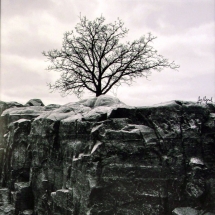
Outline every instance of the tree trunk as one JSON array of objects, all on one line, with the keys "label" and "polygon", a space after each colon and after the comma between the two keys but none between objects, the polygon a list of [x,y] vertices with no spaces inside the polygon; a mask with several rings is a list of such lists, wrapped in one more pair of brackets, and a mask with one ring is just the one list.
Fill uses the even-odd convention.
[{"label": "tree trunk", "polygon": [[101,95],[102,95],[101,85],[101,81],[99,81],[96,89],[96,97],[100,96]]},{"label": "tree trunk", "polygon": [[101,94],[102,96],[101,90],[97,90],[96,93],[96,97],[100,96]]}]

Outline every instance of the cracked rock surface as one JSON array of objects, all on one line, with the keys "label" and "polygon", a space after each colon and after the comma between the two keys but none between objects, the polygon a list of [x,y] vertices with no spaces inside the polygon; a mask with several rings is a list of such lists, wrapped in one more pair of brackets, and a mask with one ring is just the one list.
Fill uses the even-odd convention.
[{"label": "cracked rock surface", "polygon": [[24,105],[14,102],[0,102],[0,215],[8,214],[15,215],[25,214],[38,215],[169,215],[204,215],[215,214],[215,104],[201,105],[192,102],[174,101],[149,107],[131,107],[110,96],[103,95],[99,97],[61,105],[52,104],[45,106],[40,99],[32,99]]}]

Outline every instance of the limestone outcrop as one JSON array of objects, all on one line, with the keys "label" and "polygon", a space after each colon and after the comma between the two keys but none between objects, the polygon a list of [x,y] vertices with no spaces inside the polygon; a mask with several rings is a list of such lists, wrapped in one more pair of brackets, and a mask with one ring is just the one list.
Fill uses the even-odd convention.
[{"label": "limestone outcrop", "polygon": [[12,103],[0,102],[0,195],[0,214],[21,215],[19,214],[44,215],[164,215],[211,214],[215,213],[215,104],[200,105],[193,102],[176,101],[149,107],[131,107],[121,102],[116,98],[103,95],[102,96],[60,106],[54,104],[43,107],[42,102],[25,105],[13,102]]}]

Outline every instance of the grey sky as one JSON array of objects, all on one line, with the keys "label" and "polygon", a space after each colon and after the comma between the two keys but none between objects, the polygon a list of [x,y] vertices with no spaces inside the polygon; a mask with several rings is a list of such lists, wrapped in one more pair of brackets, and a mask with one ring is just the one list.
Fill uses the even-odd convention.
[{"label": "grey sky", "polygon": [[[160,54],[173,61],[180,65],[179,71],[173,71],[168,69],[161,72],[153,72],[149,79],[137,79],[135,83],[131,86],[124,85],[118,88],[116,96],[122,101],[129,105],[149,105],[176,99],[185,100],[197,101],[198,96],[206,96],[215,100],[215,0],[163,0],[85,0],[37,0],[33,1],[25,0],[1,0],[1,7],[1,97],[0,99],[4,101],[17,101],[21,103],[25,103],[32,98],[41,98],[45,104],[54,103],[64,104],[69,102],[79,100],[73,95],[62,98],[58,92],[50,93],[46,83],[57,80],[58,75],[53,72],[49,72],[45,70],[49,64],[40,52],[61,48],[63,34],[67,31],[73,30],[75,26],[79,21],[79,15],[85,16],[89,19],[94,19],[102,14],[106,19],[107,22],[114,22],[118,17],[122,19],[129,31],[127,40],[134,40],[150,32],[157,37],[154,46]],[[83,98],[93,95],[86,93]]]}]

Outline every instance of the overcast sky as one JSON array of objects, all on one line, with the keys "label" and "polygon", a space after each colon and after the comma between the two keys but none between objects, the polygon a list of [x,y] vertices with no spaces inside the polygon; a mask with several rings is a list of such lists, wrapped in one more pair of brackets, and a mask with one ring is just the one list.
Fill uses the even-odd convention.
[{"label": "overcast sky", "polygon": [[[125,27],[129,29],[127,40],[132,40],[137,39],[150,32],[158,38],[154,41],[154,46],[158,51],[158,53],[180,65],[178,71],[166,69],[159,73],[154,71],[148,80],[143,78],[139,79],[131,86],[124,85],[118,88],[115,94],[120,100],[129,105],[139,106],[150,105],[173,100],[197,101],[199,96],[209,98],[213,97],[213,101],[215,101],[215,0],[116,0],[21,0],[1,0],[1,83],[0,100],[7,101],[16,101],[24,104],[29,100],[33,98],[40,98],[46,106],[51,103],[65,104],[69,102],[74,102],[79,100],[76,96],[72,95],[62,98],[59,92],[50,93],[47,83],[49,82],[54,83],[57,79],[56,73],[45,70],[49,64],[41,52],[53,49],[60,49],[62,44],[63,34],[67,31],[71,31],[79,21],[79,15],[86,16],[91,21],[102,14],[106,19],[107,23],[116,21],[118,17],[125,23]],[[93,95],[86,94],[83,97],[83,99]]]}]

